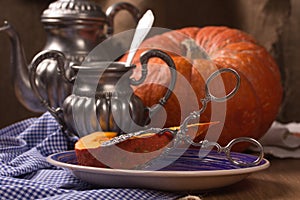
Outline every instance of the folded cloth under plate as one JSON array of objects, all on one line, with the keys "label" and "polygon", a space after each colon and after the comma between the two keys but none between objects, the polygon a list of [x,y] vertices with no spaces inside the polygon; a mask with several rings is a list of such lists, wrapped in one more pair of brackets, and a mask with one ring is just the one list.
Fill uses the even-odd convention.
[{"label": "folded cloth under plate", "polygon": [[129,199],[176,199],[181,195],[166,192],[142,189],[116,188],[105,188],[97,189],[93,186],[76,178],[67,170],[53,166],[46,161],[46,157],[54,153],[70,150],[74,147],[74,143],[76,142],[76,138],[71,139],[66,137],[53,117],[48,112],[37,118],[31,118],[17,123],[0,130],[0,199],[7,200],[11,199],[13,200],[24,199],[28,200],[33,199],[74,199],[78,200],[95,199],[120,199],[124,200]]},{"label": "folded cloth under plate", "polygon": [[[259,141],[262,145],[263,145],[265,154],[267,154],[280,158],[300,158],[300,123],[293,122],[291,123],[283,124],[279,122],[275,122],[274,121],[271,127],[267,132]],[[254,150],[256,149],[251,147],[250,149],[256,151]]]}]

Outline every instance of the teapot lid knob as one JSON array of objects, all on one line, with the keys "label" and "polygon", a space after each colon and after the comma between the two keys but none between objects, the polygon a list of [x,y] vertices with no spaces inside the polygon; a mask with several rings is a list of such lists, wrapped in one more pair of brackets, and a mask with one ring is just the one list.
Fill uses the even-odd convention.
[{"label": "teapot lid knob", "polygon": [[74,21],[78,20],[89,21],[106,22],[106,14],[103,12],[101,7],[95,3],[88,0],[57,0],[49,5],[47,9],[43,11],[41,18],[41,21],[46,23],[49,22],[58,22],[67,20],[68,21]]}]

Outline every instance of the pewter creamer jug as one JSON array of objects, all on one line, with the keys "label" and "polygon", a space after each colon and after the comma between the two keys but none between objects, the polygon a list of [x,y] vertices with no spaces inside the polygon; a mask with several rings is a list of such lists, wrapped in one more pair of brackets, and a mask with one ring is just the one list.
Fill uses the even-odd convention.
[{"label": "pewter creamer jug", "polygon": [[[70,66],[74,64],[80,64],[92,49],[109,36],[113,34],[114,27],[113,23],[115,15],[122,10],[128,10],[137,22],[140,16],[138,9],[128,3],[123,2],[117,3],[109,7],[105,14],[102,10],[100,6],[93,2],[88,0],[57,0],[49,5],[49,6],[43,13],[41,17],[42,22],[47,35],[47,40],[43,50],[57,50],[63,52],[66,57],[65,66],[66,71],[69,71]],[[36,112],[43,112],[46,110],[44,106],[40,104],[39,100],[34,94],[29,82],[29,70],[30,66],[26,60],[19,36],[11,24],[4,22],[4,26],[0,27],[0,32],[3,31],[7,33],[11,41],[12,52],[11,53],[11,65],[15,92],[18,99],[27,109]],[[57,73],[56,62],[51,59],[47,59],[40,64],[37,71],[37,85],[43,97],[48,100],[53,107],[61,106],[66,96],[70,94],[71,90],[70,85],[65,84],[61,77]]]},{"label": "pewter creamer jug", "polygon": [[[69,135],[76,135],[80,137],[96,131],[109,131],[118,132],[119,134],[132,132],[144,128],[150,121],[150,117],[166,103],[170,96],[174,88],[177,76],[175,65],[172,59],[167,54],[159,50],[153,49],[144,52],[140,58],[142,70],[140,79],[136,80],[131,78],[132,70],[137,66],[133,65],[127,66],[122,62],[90,61],[83,65],[72,66],[71,68],[76,71],[75,76],[68,78],[64,66],[66,59],[62,53],[57,51],[47,51],[40,55],[32,64],[30,79],[31,86],[36,95],[48,110],[64,128]],[[46,98],[44,99],[39,90],[35,80],[37,67],[45,59],[51,58],[57,61],[60,74],[67,81],[73,84],[73,93],[66,98],[62,107],[52,107]],[[157,57],[161,59],[168,65],[171,77],[171,79],[164,96],[160,99],[158,103],[150,108],[145,106],[139,97],[134,94],[131,85],[139,85],[146,79],[148,71],[147,66],[148,60],[153,57]]]}]

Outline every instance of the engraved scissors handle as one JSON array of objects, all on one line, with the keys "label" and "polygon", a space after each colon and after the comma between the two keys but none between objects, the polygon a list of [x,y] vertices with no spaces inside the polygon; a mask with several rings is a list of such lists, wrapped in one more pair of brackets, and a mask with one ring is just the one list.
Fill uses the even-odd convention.
[{"label": "engraved scissors handle", "polygon": [[[202,106],[200,110],[192,112],[188,115],[180,126],[180,128],[176,136],[184,139],[187,142],[191,144],[192,140],[189,136],[185,135],[188,130],[188,124],[189,124],[191,120],[199,119],[201,115],[205,110],[207,108],[207,104],[211,101],[216,102],[224,102],[233,97],[237,92],[240,86],[240,77],[238,73],[233,69],[229,68],[223,68],[216,71],[210,75],[206,81],[205,88],[205,97],[201,100]],[[236,80],[236,84],[235,86],[229,93],[222,97],[217,97],[212,94],[209,89],[209,87],[212,81],[218,76],[222,74],[223,73],[231,73],[235,76]],[[184,135],[185,137],[181,136]]]},{"label": "engraved scissors handle", "polygon": [[[206,82],[205,87],[205,98],[201,99],[202,105],[201,109],[193,112],[188,115],[180,126],[180,127],[176,129],[168,128],[150,128],[146,130],[142,130],[137,132],[121,135],[110,140],[102,143],[102,146],[107,146],[114,145],[133,137],[142,135],[146,133],[151,133],[162,134],[165,132],[169,132],[173,135],[172,146],[166,148],[162,154],[156,158],[142,165],[137,167],[136,169],[146,169],[165,156],[171,151],[177,147],[179,143],[184,142],[191,145],[206,148],[213,146],[216,147],[219,153],[224,153],[229,161],[235,165],[243,167],[255,166],[261,162],[264,156],[263,148],[261,144],[256,140],[248,137],[244,137],[236,138],[232,140],[224,147],[216,142],[211,142],[207,140],[200,141],[199,143],[196,143],[186,134],[188,130],[190,121],[195,119],[199,119],[201,114],[205,111],[208,102],[212,101],[217,102],[222,102],[226,101],[235,95],[239,88],[240,84],[240,77],[236,71],[232,69],[228,68],[224,68],[217,71],[210,75]],[[227,72],[232,73],[236,79],[236,84],[234,88],[229,93],[222,97],[217,97],[212,94],[209,89],[209,86],[212,80],[221,74]],[[245,162],[247,161],[238,160],[233,157],[231,153],[232,147],[236,144],[242,142],[248,142],[253,144],[257,146],[260,151],[259,157],[253,161]]]},{"label": "engraved scissors handle", "polygon": [[[207,148],[213,146],[217,148],[217,152],[222,153],[222,152],[225,153],[226,156],[229,161],[235,165],[243,167],[248,167],[257,165],[263,160],[264,156],[263,146],[256,140],[252,138],[248,137],[240,137],[232,140],[224,147],[223,147],[219,144],[216,142],[211,142],[207,140],[200,141],[199,143],[191,142],[190,144],[194,146],[199,146],[203,148]],[[232,147],[237,144],[242,142],[246,142],[250,143],[254,145],[259,149],[259,153],[258,157],[254,160],[247,161],[243,160],[239,160],[233,157],[231,153],[232,151]]]}]

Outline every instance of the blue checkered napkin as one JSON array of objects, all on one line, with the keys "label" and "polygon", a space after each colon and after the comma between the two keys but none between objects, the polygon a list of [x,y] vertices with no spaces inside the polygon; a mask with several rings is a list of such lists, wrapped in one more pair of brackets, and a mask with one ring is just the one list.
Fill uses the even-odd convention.
[{"label": "blue checkered napkin", "polygon": [[46,157],[51,154],[72,149],[75,142],[66,137],[63,133],[53,117],[49,113],[45,113],[41,117],[28,119],[12,125],[0,130],[0,200],[15,200],[22,199],[26,200],[35,199],[74,199],[78,200],[95,199],[129,199],[173,199],[180,196],[176,194],[151,190],[141,189],[113,188],[94,189],[93,186],[76,178],[67,170],[53,166],[46,161]]}]

